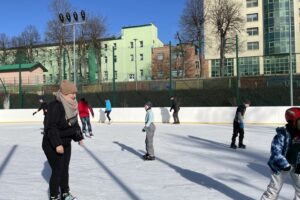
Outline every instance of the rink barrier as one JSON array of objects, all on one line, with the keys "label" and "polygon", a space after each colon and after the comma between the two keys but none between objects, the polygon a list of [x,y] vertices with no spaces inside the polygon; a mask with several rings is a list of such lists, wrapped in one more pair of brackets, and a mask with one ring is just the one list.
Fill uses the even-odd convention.
[{"label": "rink barrier", "polygon": [[[236,107],[182,107],[179,112],[179,118],[181,123],[198,124],[227,124],[232,123],[236,111]],[[245,123],[252,124],[284,124],[285,120],[284,116],[285,110],[290,107],[249,107],[246,112],[245,117]],[[0,112],[0,123],[12,123],[35,122],[43,122],[43,115],[42,110],[33,116],[32,113],[37,109],[2,109]],[[113,123],[144,123],[145,115],[146,113],[144,108],[113,108],[113,109],[110,115]],[[151,109],[153,109],[155,121],[157,123],[173,123],[172,112],[169,112],[169,107],[156,107]],[[95,115],[94,119],[91,116],[91,121],[97,123],[104,123],[105,118],[104,108],[93,108]]]}]

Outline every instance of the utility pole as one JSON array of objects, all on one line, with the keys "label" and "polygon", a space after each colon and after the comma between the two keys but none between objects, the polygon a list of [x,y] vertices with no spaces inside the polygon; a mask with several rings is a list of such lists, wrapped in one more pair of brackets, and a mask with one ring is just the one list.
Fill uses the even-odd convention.
[{"label": "utility pole", "polygon": [[22,83],[21,68],[21,61],[19,64],[19,102],[20,108],[23,108],[23,96],[22,87]]},{"label": "utility pole", "polygon": [[293,74],[292,57],[292,40],[291,42],[292,38],[292,24],[291,20],[292,16],[291,5],[290,1],[288,2],[289,6],[289,60],[290,76],[290,106],[293,106]]},{"label": "utility pole", "polygon": [[169,95],[171,98],[172,94],[172,53],[171,46],[172,48],[171,44],[171,40],[169,43],[169,63],[170,65],[169,70],[170,74],[169,77],[170,75],[169,82]]},{"label": "utility pole", "polygon": [[237,97],[236,95],[237,101],[237,105],[241,104],[240,103],[240,79],[239,64],[239,58],[238,51],[239,51],[238,47],[239,49],[238,44],[239,46],[238,34],[236,34],[236,43],[235,41],[236,45],[236,62],[237,78],[236,93]]},{"label": "utility pole", "polygon": [[138,87],[137,84],[137,53],[136,49],[137,51],[136,47],[136,43],[137,39],[135,37],[134,41],[135,53],[135,78],[136,92]]},{"label": "utility pole", "polygon": [[115,106],[115,98],[116,100],[115,95],[116,91],[115,80],[115,48],[113,45],[112,49],[113,47],[112,51],[113,49],[113,57],[112,55],[113,59],[113,77],[112,75],[113,81],[113,106]]}]

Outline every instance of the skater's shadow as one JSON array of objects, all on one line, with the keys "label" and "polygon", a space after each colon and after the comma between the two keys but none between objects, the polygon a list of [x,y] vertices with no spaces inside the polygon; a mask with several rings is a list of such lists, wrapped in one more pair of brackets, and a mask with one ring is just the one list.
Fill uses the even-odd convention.
[{"label": "skater's shadow", "polygon": [[0,167],[0,178],[2,174],[10,160],[13,155],[15,151],[18,146],[19,145],[14,145],[4,160]]},{"label": "skater's shadow", "polygon": [[134,193],[134,191],[129,188],[126,184],[107,167],[96,155],[85,146],[82,147],[86,150],[86,151],[97,163],[116,183],[130,198],[130,199],[135,200],[140,200],[139,196],[138,195]]},{"label": "skater's shadow", "polygon": [[[41,173],[42,176],[47,183],[49,183],[50,177],[51,177],[51,173],[52,171],[50,166],[48,162],[49,161],[45,161],[44,163],[44,167]],[[50,190],[48,187],[48,196],[50,199]]]},{"label": "skater's shadow", "polygon": [[168,109],[164,107],[159,108],[161,109],[161,113],[162,123],[170,123],[170,117],[171,117]]},{"label": "skater's shadow", "polygon": [[137,151],[131,147],[128,146],[124,144],[120,143],[116,141],[112,142],[120,146],[122,151],[126,150],[127,151],[139,157],[140,158],[142,158],[142,154]]},{"label": "skater's shadow", "polygon": [[99,123],[104,123],[106,119],[105,113],[104,110],[100,109],[99,110]]},{"label": "skater's shadow", "polygon": [[198,140],[203,142],[212,144],[217,146],[222,147],[228,148],[228,145],[226,145],[222,143],[217,142],[209,140],[208,140],[201,138],[189,135],[188,137],[191,139]]},{"label": "skater's shadow", "polygon": [[238,191],[233,189],[226,185],[210,177],[198,172],[192,171],[188,169],[185,169],[170,163],[160,158],[156,157],[156,161],[157,160],[173,169],[186,179],[199,185],[201,185],[210,189],[213,189],[227,196],[232,199],[234,199],[253,200],[254,199],[243,194]]}]

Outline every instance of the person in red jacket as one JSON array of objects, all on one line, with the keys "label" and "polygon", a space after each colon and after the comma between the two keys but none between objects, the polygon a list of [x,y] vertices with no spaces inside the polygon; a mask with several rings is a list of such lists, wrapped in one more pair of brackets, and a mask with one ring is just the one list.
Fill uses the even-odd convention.
[{"label": "person in red jacket", "polygon": [[[78,108],[79,114],[82,124],[82,132],[88,137],[93,136],[92,129],[89,116],[89,111],[94,118],[94,113],[92,108],[85,99],[86,98],[81,98],[81,99],[78,104]],[[86,125],[88,129],[88,133],[86,130]]]}]

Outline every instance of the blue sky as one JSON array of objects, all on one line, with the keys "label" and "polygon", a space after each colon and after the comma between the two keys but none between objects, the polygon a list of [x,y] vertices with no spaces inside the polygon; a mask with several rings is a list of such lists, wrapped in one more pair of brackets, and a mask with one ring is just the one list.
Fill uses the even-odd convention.
[{"label": "blue sky", "polygon": [[[175,42],[174,36],[179,29],[179,19],[185,3],[185,0],[68,0],[77,11],[83,9],[96,15],[100,14],[106,18],[107,25],[109,34],[118,36],[120,35],[121,27],[126,26],[139,25],[143,24],[154,23],[158,28],[159,37],[164,43],[168,43],[170,41]],[[4,33],[10,37],[19,35],[27,25],[33,25],[36,27],[43,38],[46,29],[47,21],[53,18],[52,13],[50,13],[49,6],[51,0],[0,0],[1,6],[0,33]]]}]

